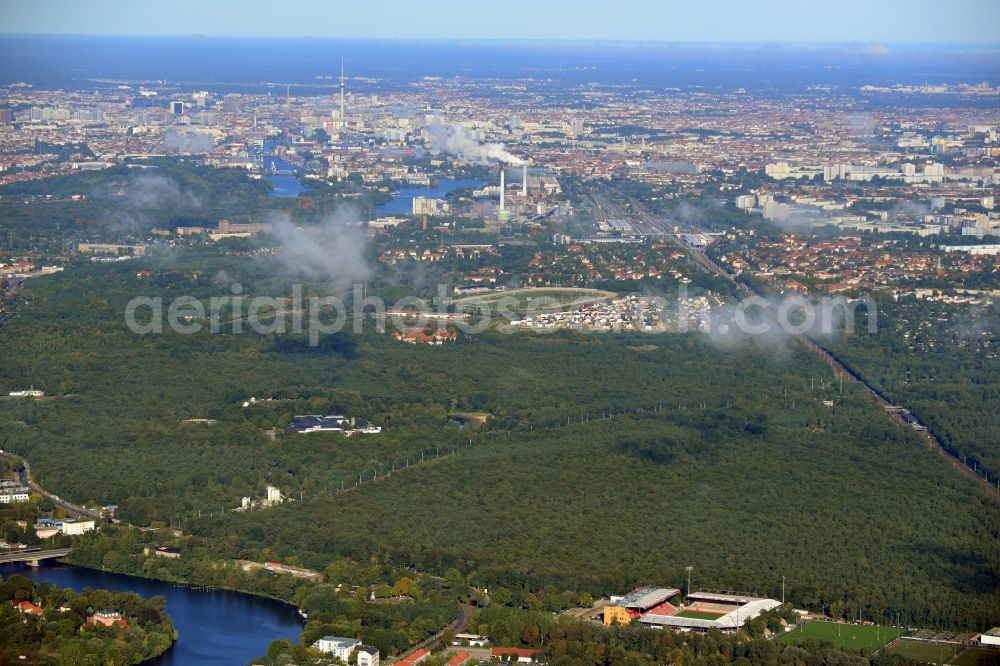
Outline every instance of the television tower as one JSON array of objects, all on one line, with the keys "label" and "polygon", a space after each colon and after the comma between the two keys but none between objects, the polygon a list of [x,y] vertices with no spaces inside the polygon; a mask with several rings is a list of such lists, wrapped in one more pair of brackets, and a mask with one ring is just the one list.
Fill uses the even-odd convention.
[{"label": "television tower", "polygon": [[346,127],[346,119],[345,112],[346,114],[345,99],[345,83],[346,81],[344,73],[344,60],[342,56],[341,63],[341,73],[339,78],[340,94],[340,112],[339,127],[344,128]]}]

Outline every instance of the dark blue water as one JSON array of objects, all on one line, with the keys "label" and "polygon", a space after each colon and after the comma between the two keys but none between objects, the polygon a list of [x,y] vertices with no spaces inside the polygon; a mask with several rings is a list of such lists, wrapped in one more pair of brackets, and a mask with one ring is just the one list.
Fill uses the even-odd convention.
[{"label": "dark blue water", "polygon": [[172,649],[159,659],[149,663],[162,666],[244,665],[254,658],[265,654],[271,641],[283,638],[297,643],[302,626],[296,608],[272,600],[234,592],[200,590],[158,581],[57,564],[44,564],[37,569],[22,565],[1,565],[0,573],[5,577],[13,573],[78,591],[85,587],[134,592],[146,598],[160,594],[166,599],[166,611],[171,617],[179,636]]},{"label": "dark blue water", "polygon": [[[294,176],[286,174],[264,175],[264,179],[272,184],[273,190],[269,193],[268,197],[295,197],[306,188]],[[275,156],[265,156],[264,161],[265,173],[269,173],[273,169],[296,172],[300,171],[299,167]]]},{"label": "dark blue water", "polygon": [[469,187],[482,188],[487,182],[480,179],[453,179],[441,178],[437,186],[429,187],[403,187],[394,194],[392,199],[376,206],[376,216],[411,214],[412,210],[412,200],[416,197],[443,198],[452,191]]},{"label": "dark blue water", "polygon": [[263,178],[271,183],[273,187],[272,191],[268,193],[268,197],[295,197],[306,188],[293,176],[289,175],[268,175]]}]

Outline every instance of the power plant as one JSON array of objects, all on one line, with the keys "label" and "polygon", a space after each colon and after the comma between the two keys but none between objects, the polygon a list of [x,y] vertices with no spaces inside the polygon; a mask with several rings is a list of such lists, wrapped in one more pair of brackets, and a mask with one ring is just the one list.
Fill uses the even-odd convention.
[{"label": "power plant", "polygon": [[521,202],[515,202],[512,210],[508,208],[507,204],[506,163],[500,162],[499,203],[497,214],[498,221],[503,222],[509,221],[512,217],[512,213],[523,213],[528,203],[529,188],[528,183],[528,165],[521,161]]},{"label": "power plant", "polygon": [[506,165],[502,163],[500,165],[500,186],[499,207],[499,211],[505,211],[505,188],[506,190],[505,177]]}]

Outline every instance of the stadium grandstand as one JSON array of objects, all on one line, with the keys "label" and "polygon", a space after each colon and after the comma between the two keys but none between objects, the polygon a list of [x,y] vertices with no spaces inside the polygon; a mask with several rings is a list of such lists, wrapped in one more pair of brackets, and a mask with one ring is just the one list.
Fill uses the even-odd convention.
[{"label": "stadium grandstand", "polygon": [[663,588],[645,587],[643,588],[638,588],[627,594],[621,597],[611,597],[611,601],[617,606],[642,613],[672,598],[680,593],[680,589],[670,588]]},{"label": "stadium grandstand", "polygon": [[679,630],[705,631],[715,628],[725,631],[734,631],[759,615],[782,605],[776,600],[745,595],[701,591],[692,593],[687,597],[688,604],[678,607],[666,602],[639,615],[638,621],[645,626],[655,628],[668,627]]},{"label": "stadium grandstand", "polygon": [[614,624],[627,624],[638,618],[644,613],[656,608],[670,605],[668,600],[678,595],[680,590],[673,588],[664,588],[645,587],[638,588],[623,596],[614,596],[610,598],[611,603],[603,608],[603,621],[606,626]]}]

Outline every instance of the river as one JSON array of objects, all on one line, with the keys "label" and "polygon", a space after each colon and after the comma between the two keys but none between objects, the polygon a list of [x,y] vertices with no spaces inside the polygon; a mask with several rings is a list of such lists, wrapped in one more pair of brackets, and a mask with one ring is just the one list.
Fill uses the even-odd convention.
[{"label": "river", "polygon": [[409,215],[412,211],[412,201],[414,197],[443,198],[450,192],[467,187],[482,188],[487,182],[479,179],[459,179],[441,178],[436,186],[430,187],[417,186],[411,187],[403,187],[393,194],[393,198],[376,206],[376,216],[397,215]]},{"label": "river", "polygon": [[[265,179],[272,184],[273,189],[267,196],[272,197],[295,197],[305,189],[295,176],[301,169],[295,165],[279,157],[267,154],[264,159]],[[290,173],[275,174],[273,170],[285,171]]]},{"label": "river", "polygon": [[271,641],[283,638],[297,643],[302,624],[296,608],[273,600],[230,591],[202,590],[160,581],[59,564],[44,563],[37,569],[22,564],[0,565],[0,573],[5,577],[16,573],[35,580],[47,582],[78,591],[86,587],[116,591],[131,591],[147,598],[158,594],[166,599],[166,611],[171,617],[178,634],[178,639],[170,650],[158,659],[147,663],[162,666],[244,665],[259,656],[265,655]]}]

